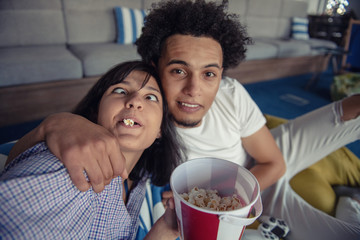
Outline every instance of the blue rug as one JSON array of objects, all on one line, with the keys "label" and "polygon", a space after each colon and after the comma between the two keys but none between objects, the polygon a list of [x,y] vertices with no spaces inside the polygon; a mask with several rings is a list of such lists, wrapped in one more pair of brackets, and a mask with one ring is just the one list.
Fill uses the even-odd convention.
[{"label": "blue rug", "polygon": [[[311,76],[312,75],[303,75],[299,76],[284,78],[271,81],[243,85],[244,86],[262,111],[264,113],[278,116],[284,118],[291,119],[304,114],[315,109],[325,105],[331,102],[330,94],[329,90],[331,82],[326,78],[319,80],[318,84],[312,86],[308,89],[306,89],[307,83]],[[324,89],[324,84],[328,84],[327,88]]]}]

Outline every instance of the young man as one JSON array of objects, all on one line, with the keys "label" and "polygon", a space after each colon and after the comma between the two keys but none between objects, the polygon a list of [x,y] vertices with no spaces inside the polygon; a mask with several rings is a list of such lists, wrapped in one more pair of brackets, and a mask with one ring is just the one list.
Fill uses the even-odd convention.
[{"label": "young man", "polygon": [[[265,215],[285,219],[291,230],[289,239],[336,239],[341,238],[354,239],[360,235],[360,227],[322,213],[309,205],[290,188],[289,181],[295,174],[311,165],[336,149],[360,138],[360,96],[354,96],[340,102],[336,102],[284,124],[270,132],[265,126],[265,119],[242,85],[233,79],[221,78],[225,69],[236,66],[245,56],[245,45],[250,41],[236,17],[225,12],[225,3],[220,5],[198,1],[183,0],[162,2],[155,6],[147,17],[142,35],[136,43],[138,51],[144,60],[157,66],[168,103],[179,133],[187,146],[188,159],[211,156],[229,160],[248,167],[258,180],[261,187]],[[120,166],[123,159],[113,137],[106,131],[74,115],[65,113],[48,117],[40,126],[20,141],[12,153],[12,157],[25,148],[44,138],[55,155],[59,157],[68,168],[74,182],[80,189],[85,190],[90,186],[82,177],[82,170],[87,171],[92,187],[97,191],[101,191],[114,175],[125,174]]]}]

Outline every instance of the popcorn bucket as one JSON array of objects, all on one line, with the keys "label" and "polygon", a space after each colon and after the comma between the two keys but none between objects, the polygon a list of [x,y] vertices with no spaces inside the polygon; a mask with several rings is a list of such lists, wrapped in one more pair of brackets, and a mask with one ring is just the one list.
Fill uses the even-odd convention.
[{"label": "popcorn bucket", "polygon": [[[175,207],[181,239],[186,240],[210,239],[219,240],[241,239],[246,226],[252,223],[259,217],[262,212],[262,206],[259,185],[255,177],[246,169],[230,161],[213,158],[200,158],[188,161],[180,165],[173,171],[170,181],[170,185],[174,194]],[[219,211],[206,209],[198,207],[184,200],[180,194],[189,192],[193,187],[197,187],[207,189],[217,190],[221,197],[236,195],[242,199],[245,206],[239,209],[228,211]]]}]

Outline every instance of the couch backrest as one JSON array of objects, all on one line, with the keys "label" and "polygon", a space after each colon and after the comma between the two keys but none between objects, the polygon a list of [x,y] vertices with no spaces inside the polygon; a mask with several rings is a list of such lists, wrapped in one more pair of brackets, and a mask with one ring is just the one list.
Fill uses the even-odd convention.
[{"label": "couch backrest", "polygon": [[64,44],[66,40],[61,0],[0,0],[0,47],[2,47],[36,45],[53,44]]},{"label": "couch backrest", "polygon": [[293,17],[306,17],[307,15],[308,2],[304,0],[236,0],[229,0],[229,11],[240,15],[240,21],[247,26],[247,29],[250,36],[254,38],[289,38],[290,34],[291,21]]},{"label": "couch backrest", "polygon": [[[157,2],[159,0],[0,0],[0,47],[53,44],[60,44],[67,43],[72,44],[81,43],[114,42],[116,38],[116,24],[113,7],[118,6],[141,9],[148,9],[153,2]],[[290,35],[291,17],[306,17],[308,2],[305,0],[229,0],[229,10],[240,15],[240,19],[247,27],[250,36],[254,38],[260,37],[273,38],[288,38]]]},{"label": "couch backrest", "polygon": [[155,3],[160,2],[157,0],[143,0],[143,4],[142,8],[146,10],[150,9],[152,4]]},{"label": "couch backrest", "polygon": [[[247,26],[247,29],[250,36],[254,38],[290,38],[291,21],[293,17],[307,17],[308,1],[306,0],[229,0],[229,11],[238,14],[242,23]],[[148,9],[153,2],[157,2],[157,0],[144,0],[144,8]],[[221,0],[216,0],[217,2],[221,2]],[[213,0],[205,0],[208,2]]]},{"label": "couch backrest", "polygon": [[248,9],[245,16],[246,20],[246,24],[248,28],[248,34],[252,37],[266,37],[275,38],[277,35],[277,29],[279,24],[281,9],[282,0],[252,0],[248,2]]},{"label": "couch backrest", "polygon": [[280,18],[282,19],[280,23],[279,21],[278,32],[278,36],[284,38],[286,38],[290,36],[291,32],[292,19],[295,17],[307,18],[308,12],[308,3],[307,1],[287,0],[283,0],[282,10],[281,13]]},{"label": "couch backrest", "polygon": [[67,33],[67,40],[68,44],[85,43],[110,42],[114,42],[116,37],[116,24],[114,12],[114,7],[117,6],[140,9],[142,8],[143,4],[142,0],[63,0],[64,8],[65,21]]}]

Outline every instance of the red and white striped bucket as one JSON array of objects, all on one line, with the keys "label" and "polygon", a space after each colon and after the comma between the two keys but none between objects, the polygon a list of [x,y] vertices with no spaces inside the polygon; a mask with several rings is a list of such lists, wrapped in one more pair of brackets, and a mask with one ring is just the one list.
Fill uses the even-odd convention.
[{"label": "red and white striped bucket", "polygon": [[[225,160],[213,158],[200,158],[185,162],[176,168],[171,176],[170,183],[174,195],[175,205],[181,239],[186,240],[197,240],[202,239],[213,240],[226,240],[241,239],[244,230],[246,226],[254,222],[260,215],[262,211],[262,206],[259,185],[255,177],[246,169],[235,163]],[[228,211],[218,211],[201,208],[189,203],[182,198],[180,194],[189,192],[194,187],[217,190],[220,196],[231,196],[235,194],[241,198],[246,205],[239,209]],[[252,213],[252,217],[248,216]]]}]

